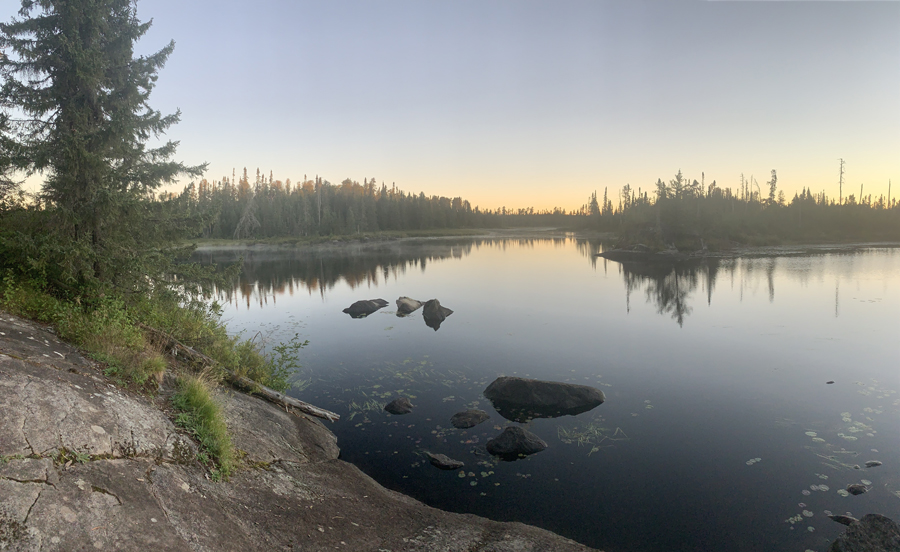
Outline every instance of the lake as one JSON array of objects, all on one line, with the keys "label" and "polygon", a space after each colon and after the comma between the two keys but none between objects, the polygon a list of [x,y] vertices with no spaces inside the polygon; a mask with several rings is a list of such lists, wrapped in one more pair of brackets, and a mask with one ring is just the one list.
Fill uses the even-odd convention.
[{"label": "lake", "polygon": [[[570,234],[533,232],[472,238],[420,239],[289,248],[206,249],[195,255],[202,262],[225,262],[243,256],[246,261],[239,285],[218,295],[230,331],[276,343],[297,335],[310,343],[302,350],[293,396],[342,415],[341,421],[326,424],[337,434],[343,459],[352,462],[383,485],[442,509],[532,524],[606,551],[821,551],[845,529],[826,515],[881,513],[900,521],[900,248],[775,248],[736,258],[712,259],[674,268],[621,264],[596,257],[604,244]],[[485,443],[508,425],[481,392],[500,375],[587,384],[603,390],[607,402],[580,415],[537,419],[522,425],[548,443],[548,449],[518,461],[500,461],[485,452]],[[436,298],[453,312],[436,331],[425,325],[421,309],[406,317],[396,317],[395,300],[402,295],[421,300]],[[468,430],[453,429],[448,420],[455,412],[474,407],[489,412],[491,419]],[[389,306],[359,320],[342,313],[354,300],[387,299]],[[466,462],[462,470],[441,471],[427,463],[426,450]],[[416,408],[409,415],[391,416],[381,408],[397,396],[409,396]],[[846,496],[846,485],[864,483],[869,493]],[[866,461],[884,462],[866,469]]]}]

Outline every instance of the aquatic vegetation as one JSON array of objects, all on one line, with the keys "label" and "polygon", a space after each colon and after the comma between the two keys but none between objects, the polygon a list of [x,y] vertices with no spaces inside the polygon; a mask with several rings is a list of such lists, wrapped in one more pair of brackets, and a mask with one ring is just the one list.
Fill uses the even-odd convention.
[{"label": "aquatic vegetation", "polygon": [[[560,441],[566,444],[576,444],[580,446],[592,445],[588,456],[600,450],[600,445],[608,441],[610,442],[628,440],[629,438],[625,432],[619,427],[613,429],[599,425],[602,418],[584,425],[571,428],[566,428],[562,426],[558,426],[557,431],[557,435]],[[611,444],[604,446],[614,446]]]},{"label": "aquatic vegetation", "polygon": [[747,464],[745,465],[751,466],[755,464],[756,463],[761,462],[761,458],[754,458],[744,462]]}]

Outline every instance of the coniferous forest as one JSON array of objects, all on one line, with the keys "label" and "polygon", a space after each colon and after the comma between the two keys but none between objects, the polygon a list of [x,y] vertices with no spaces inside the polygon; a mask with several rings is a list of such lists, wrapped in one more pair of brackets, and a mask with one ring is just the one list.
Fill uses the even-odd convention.
[{"label": "coniferous forest", "polygon": [[464,199],[411,193],[365,178],[361,184],[348,178],[336,185],[318,177],[293,184],[290,179],[283,181],[257,173],[252,183],[245,168],[241,177],[188,185],[180,196],[165,194],[161,200],[179,202],[197,220],[204,220],[197,238],[230,239],[305,238],[319,236],[363,235],[383,231],[413,231],[441,229],[532,227],[558,227],[573,230],[593,230],[617,234],[624,244],[643,243],[651,247],[718,248],[734,243],[760,245],[807,241],[900,240],[900,207],[894,197],[851,194],[834,198],[805,188],[788,200],[779,186],[775,169],[763,190],[754,178],[743,178],[736,189],[687,178],[679,171],[667,183],[660,179],[646,190],[626,185],[610,194],[607,187],[600,198],[595,191],[584,204],[573,210],[558,209],[508,208],[483,209]]}]

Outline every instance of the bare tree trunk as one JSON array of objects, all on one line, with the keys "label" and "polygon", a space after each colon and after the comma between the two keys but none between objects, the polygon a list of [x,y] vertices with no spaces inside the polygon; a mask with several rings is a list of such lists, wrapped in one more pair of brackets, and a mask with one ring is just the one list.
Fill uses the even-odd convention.
[{"label": "bare tree trunk", "polygon": [[161,342],[176,355],[181,355],[188,358],[192,362],[205,366],[214,367],[223,371],[228,382],[252,394],[258,395],[274,403],[282,406],[295,408],[307,414],[332,421],[338,420],[340,415],[285,395],[226,369],[217,362],[209,357],[180,342],[166,333],[140,323],[142,329],[152,334],[156,340]]}]

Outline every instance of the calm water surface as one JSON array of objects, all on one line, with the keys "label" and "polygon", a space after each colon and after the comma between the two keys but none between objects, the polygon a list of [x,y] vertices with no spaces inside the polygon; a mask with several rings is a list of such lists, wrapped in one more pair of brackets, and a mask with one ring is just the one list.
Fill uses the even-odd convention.
[{"label": "calm water surface", "polygon": [[[724,259],[674,269],[626,266],[594,257],[603,245],[561,234],[557,237],[416,240],[287,250],[201,251],[197,257],[212,263],[245,256],[241,285],[221,294],[230,330],[278,341],[298,335],[308,340],[293,395],[342,415],[330,428],[338,435],[342,456],[386,486],[443,509],[533,524],[606,551],[820,551],[844,529],[826,515],[881,513],[900,520],[900,346],[900,250],[889,247]],[[550,448],[521,461],[499,463],[484,451],[485,442],[508,424],[482,395],[483,388],[501,374],[595,385],[604,391],[608,401],[588,413],[526,423]],[[436,332],[425,325],[420,312],[397,318],[393,302],[400,296],[438,300],[455,311]],[[468,430],[453,429],[450,415],[473,406],[490,412],[491,420]],[[340,311],[358,299],[386,298],[391,305],[363,319],[353,319]],[[422,451],[440,452],[466,463],[465,470],[443,472],[429,465]],[[410,396],[416,407],[410,415],[390,416],[382,405],[400,395]],[[845,497],[837,491],[859,481],[871,485],[870,493]],[[868,460],[882,461],[883,466],[865,469]]]}]

